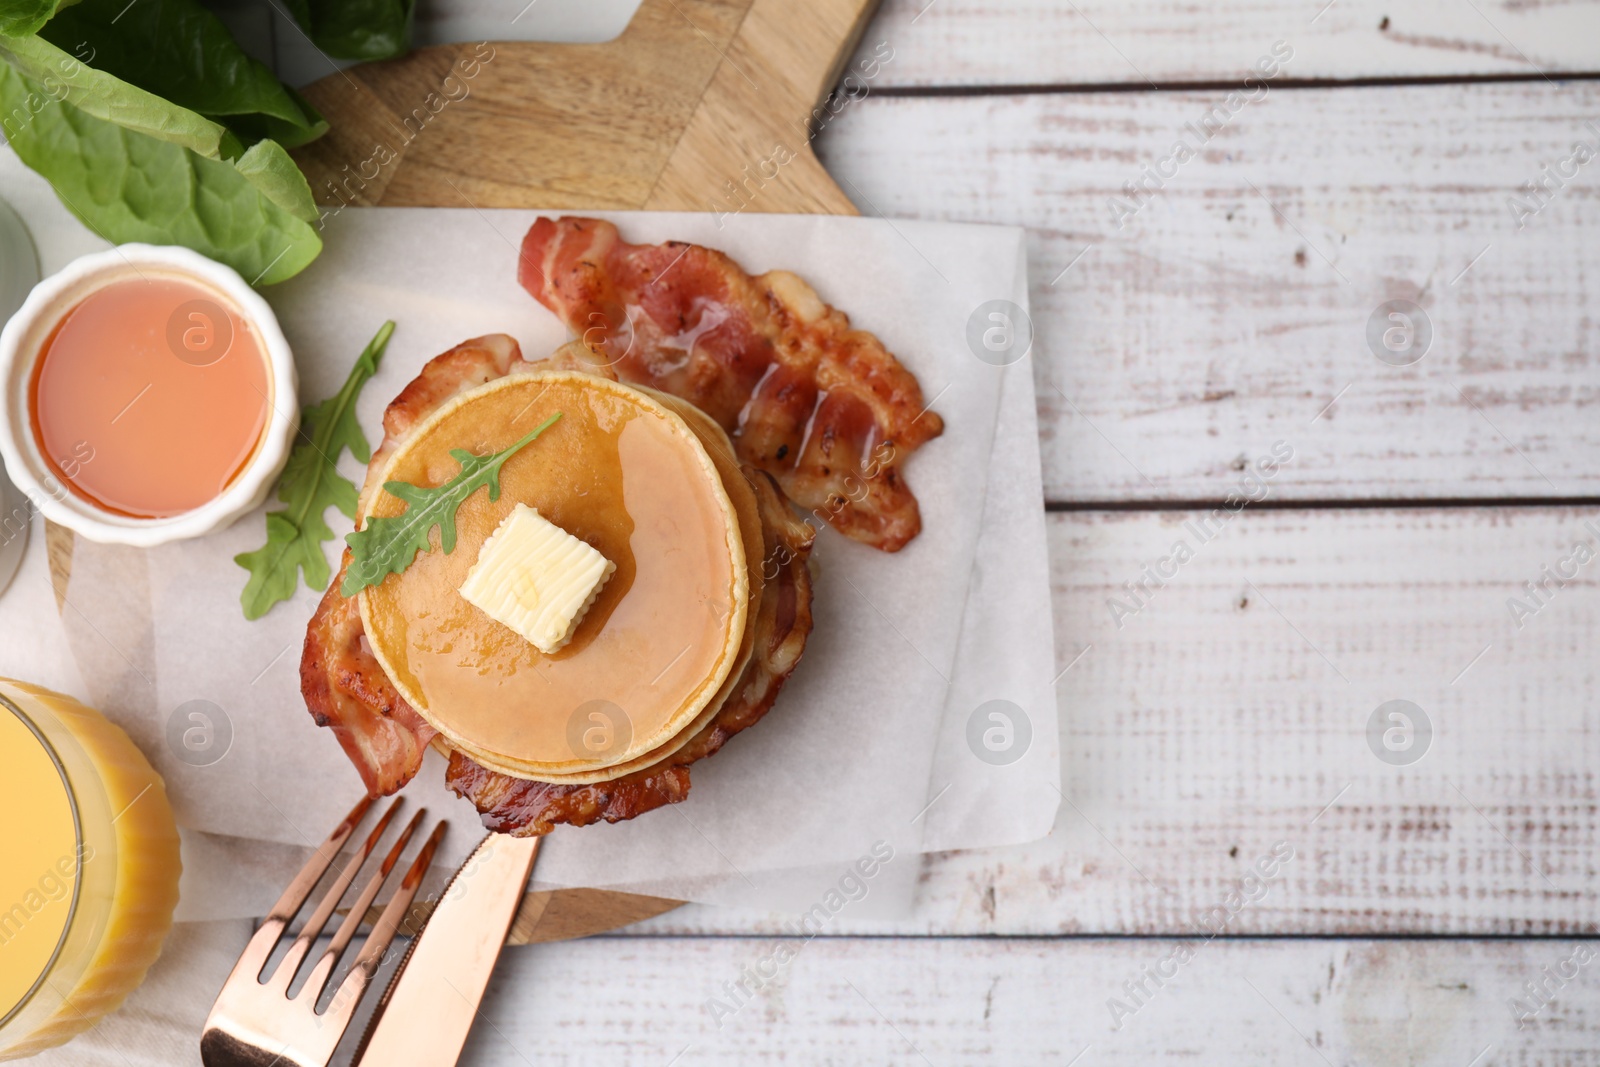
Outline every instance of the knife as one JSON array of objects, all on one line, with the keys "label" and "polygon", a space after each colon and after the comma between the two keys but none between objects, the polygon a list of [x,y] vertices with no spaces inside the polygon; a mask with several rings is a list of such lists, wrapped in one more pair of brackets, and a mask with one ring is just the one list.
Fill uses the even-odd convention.
[{"label": "knife", "polygon": [[378,1007],[356,1059],[357,1067],[392,1067],[411,1064],[430,1067],[457,1063],[493,970],[519,908],[542,838],[489,834],[450,880],[421,933],[415,938]]}]

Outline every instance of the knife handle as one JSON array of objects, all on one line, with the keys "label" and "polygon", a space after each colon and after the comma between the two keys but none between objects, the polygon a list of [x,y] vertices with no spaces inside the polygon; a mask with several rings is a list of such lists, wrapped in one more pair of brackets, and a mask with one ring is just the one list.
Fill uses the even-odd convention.
[{"label": "knife handle", "polygon": [[358,1067],[440,1067],[457,1063],[499,955],[517,913],[542,839],[491,834],[471,855],[446,890],[412,946],[357,1059]]}]

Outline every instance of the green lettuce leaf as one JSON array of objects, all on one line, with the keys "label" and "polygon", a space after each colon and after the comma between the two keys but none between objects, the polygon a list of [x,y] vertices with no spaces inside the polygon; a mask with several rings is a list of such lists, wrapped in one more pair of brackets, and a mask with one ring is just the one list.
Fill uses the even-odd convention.
[{"label": "green lettuce leaf", "polygon": [[264,65],[247,55],[214,13],[191,0],[85,0],[56,14],[39,32],[39,36],[101,71],[195,113],[224,120],[247,142],[270,136],[291,147],[308,142],[326,131],[326,123]]},{"label": "green lettuce leaf", "polygon": [[[222,157],[230,147],[233,158],[242,155],[233,136],[202,117],[78,64],[78,73],[47,85],[25,76],[9,65],[0,63],[0,126],[23,162],[47,178],[66,207],[105,241],[184,245],[234,268],[251,284],[274,284],[298,273],[321,252],[321,239],[304,216],[309,191],[291,193],[280,148],[256,146],[243,171]],[[104,93],[103,78],[124,87],[122,97]],[[19,42],[9,38],[0,41],[7,49]],[[40,50],[29,47],[23,50],[37,59]]]}]

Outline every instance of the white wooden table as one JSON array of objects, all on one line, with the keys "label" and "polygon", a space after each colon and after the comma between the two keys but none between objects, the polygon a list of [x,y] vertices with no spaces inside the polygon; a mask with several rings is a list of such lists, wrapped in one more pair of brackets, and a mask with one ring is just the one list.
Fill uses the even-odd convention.
[{"label": "white wooden table", "polygon": [[[612,936],[513,951],[495,982],[467,1062],[486,1064],[1150,1064],[1565,1064],[1600,1063],[1599,895],[1599,559],[1531,599],[1523,588],[1600,534],[1600,161],[1585,165],[1520,220],[1508,200],[1600,130],[1600,4],[1510,0],[1223,0],[1206,6],[1166,0],[886,0],[861,48],[892,47],[895,58],[825,129],[818,151],[865,213],[1027,226],[1054,590],[1066,801],[1049,840],[1001,853],[924,856],[916,916],[889,926],[840,917],[718,1027],[708,1006],[772,951],[781,923],[692,906]],[[1245,104],[1156,191],[1130,198],[1124,189],[1227,96],[1278,40],[1294,51],[1263,98]],[[1427,354],[1407,367],[1379,360],[1367,339],[1369,317],[1391,299],[1420,304],[1433,331]],[[166,1021],[139,1005],[208,996],[199,967],[161,970],[114,1023],[123,1041],[157,1040]],[[1385,763],[1369,743],[1369,718],[1388,700],[1411,700],[1430,720],[1433,736]],[[1294,455],[1205,543],[1192,531],[1277,444]],[[238,932],[224,925],[181,928],[181,956],[227,966]],[[1227,904],[1256,860],[1294,853],[1250,903]],[[1180,540],[1198,547],[1169,578],[1145,578]],[[1117,196],[1139,208],[1117,226]]]},{"label": "white wooden table", "polygon": [[[1584,166],[1519,227],[1507,200],[1600,131],[1600,6],[1451,0],[1216,3],[887,0],[862,42],[863,55],[887,41],[895,59],[819,138],[823,160],[864,212],[1027,226],[1054,587],[1066,798],[1051,839],[1003,854],[928,856],[916,919],[892,928],[841,925],[717,1031],[702,1005],[768,949],[746,924],[690,908],[623,936],[526,953],[515,967],[571,992],[526,1014],[497,1011],[501,1041],[624,1062],[715,1063],[1146,1063],[1170,1057],[1209,1063],[1600,1063],[1600,967],[1565,963],[1597,929],[1597,560],[1516,624],[1506,602],[1599,532],[1582,524],[1600,516],[1599,160]],[[1278,42],[1294,50],[1265,96],[1244,106],[1118,229],[1112,204]],[[1294,450],[1266,490],[1138,605],[1124,591],[1281,440]],[[1374,310],[1394,299],[1419,303],[1433,327],[1428,354],[1410,367],[1380,361],[1365,336]],[[1435,733],[1420,760],[1391,766],[1368,747],[1368,718],[1393,698],[1421,706]],[[1196,926],[1279,841],[1296,856],[1209,944]],[[1196,950],[1162,986],[1150,980],[1184,937]],[[1546,982],[1543,1007],[1523,983]]]}]

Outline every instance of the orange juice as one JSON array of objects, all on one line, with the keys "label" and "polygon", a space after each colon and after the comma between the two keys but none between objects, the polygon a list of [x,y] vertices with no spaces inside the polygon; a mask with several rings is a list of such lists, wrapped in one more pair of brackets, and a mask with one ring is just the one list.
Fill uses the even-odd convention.
[{"label": "orange juice", "polygon": [[269,420],[269,385],[264,346],[254,327],[226,297],[194,281],[147,268],[118,279],[90,293],[66,314],[47,340],[34,367],[29,399],[37,447],[58,478],[80,497],[116,513],[139,518],[169,517],[197,508],[220,495],[254,456]]},{"label": "orange juice", "polygon": [[161,780],[121,729],[72,698],[24,683],[0,679],[0,1060],[21,1057],[64,1042],[116,1007],[138,984],[159,953],[176,904],[180,865],[177,832]]}]

